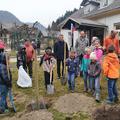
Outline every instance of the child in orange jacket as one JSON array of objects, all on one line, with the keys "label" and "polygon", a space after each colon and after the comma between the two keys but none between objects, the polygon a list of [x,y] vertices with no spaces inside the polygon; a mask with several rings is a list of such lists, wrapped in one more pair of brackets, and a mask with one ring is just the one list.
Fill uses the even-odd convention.
[{"label": "child in orange jacket", "polygon": [[108,49],[108,53],[104,59],[103,64],[103,70],[104,74],[107,78],[108,82],[108,100],[107,98],[106,103],[111,104],[118,101],[118,97],[117,86],[116,87],[117,80],[119,77],[119,60],[117,54],[115,53],[115,49],[113,45],[111,45]]}]

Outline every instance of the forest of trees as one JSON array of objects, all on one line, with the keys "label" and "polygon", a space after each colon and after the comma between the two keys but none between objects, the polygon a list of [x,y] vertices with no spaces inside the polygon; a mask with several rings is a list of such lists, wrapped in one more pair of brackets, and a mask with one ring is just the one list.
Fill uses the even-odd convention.
[{"label": "forest of trees", "polygon": [[72,14],[78,10],[78,9],[75,8],[73,11],[66,11],[66,13],[60,17],[55,21],[53,21],[51,27],[49,24],[48,29],[48,30],[52,30],[56,31],[60,29],[57,27],[57,26],[67,18],[72,15]]}]

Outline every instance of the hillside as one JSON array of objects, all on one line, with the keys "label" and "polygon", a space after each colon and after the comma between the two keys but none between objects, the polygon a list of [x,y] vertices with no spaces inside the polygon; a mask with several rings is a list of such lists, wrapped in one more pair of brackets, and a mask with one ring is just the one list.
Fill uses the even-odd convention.
[{"label": "hillside", "polygon": [[16,17],[16,16],[11,13],[7,11],[0,11],[0,23],[4,25],[3,26],[6,28],[9,28],[13,26],[15,24],[19,25],[23,23]]},{"label": "hillside", "polygon": [[[7,11],[2,11],[1,9],[0,14],[0,24],[4,25],[3,26],[3,28],[5,28],[9,29],[15,26],[15,24],[18,25],[20,25],[24,23],[20,21],[16,16],[11,13]],[[46,32],[46,28],[42,25],[39,23],[34,27],[36,27],[45,34],[45,37],[47,33]],[[25,23],[31,26],[34,24],[32,23]]]}]

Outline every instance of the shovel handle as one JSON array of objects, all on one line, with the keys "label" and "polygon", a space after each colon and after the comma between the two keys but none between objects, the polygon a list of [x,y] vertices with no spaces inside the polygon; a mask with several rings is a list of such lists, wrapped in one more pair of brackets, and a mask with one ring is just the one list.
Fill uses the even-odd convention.
[{"label": "shovel handle", "polygon": [[52,79],[53,75],[52,77],[53,65],[50,69],[50,85],[52,81]]}]

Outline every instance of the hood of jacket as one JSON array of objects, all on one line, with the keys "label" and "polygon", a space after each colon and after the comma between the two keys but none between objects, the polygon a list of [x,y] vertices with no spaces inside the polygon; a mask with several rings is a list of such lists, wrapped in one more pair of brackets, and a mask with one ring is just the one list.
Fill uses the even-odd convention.
[{"label": "hood of jacket", "polygon": [[108,53],[107,58],[111,63],[115,63],[116,61],[117,59],[118,61],[118,56],[114,53]]}]

